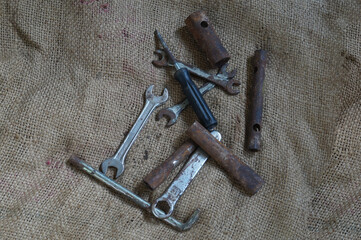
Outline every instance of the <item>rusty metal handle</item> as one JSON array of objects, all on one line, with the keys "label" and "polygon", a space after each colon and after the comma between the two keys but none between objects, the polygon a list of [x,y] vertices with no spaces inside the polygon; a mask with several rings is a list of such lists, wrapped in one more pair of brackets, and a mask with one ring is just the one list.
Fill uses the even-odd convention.
[{"label": "rusty metal handle", "polygon": [[229,53],[227,51],[223,46],[211,23],[206,15],[204,11],[197,11],[188,16],[185,22],[188,28],[192,35],[206,55],[208,60],[214,68],[219,68],[229,61],[230,57]]},{"label": "rusty metal handle", "polygon": [[265,76],[265,70],[267,59],[267,52],[264,50],[256,50],[253,63],[254,69],[254,79],[249,104],[249,119],[247,125],[247,138],[246,140],[248,149],[254,151],[259,151],[261,147],[261,136],[262,124],[263,102],[263,84]]},{"label": "rusty metal handle", "polygon": [[166,160],[163,162],[157,167],[152,170],[143,180],[146,184],[147,186],[153,190],[155,189],[164,182],[174,168],[176,167],[185,160],[195,151],[196,147],[196,145],[191,141],[186,141]]},{"label": "rusty metal handle", "polygon": [[263,179],[248,166],[234,155],[230,150],[208,132],[201,124],[196,121],[190,126],[186,132],[197,145],[198,145],[223,167],[236,182],[243,187],[246,193],[250,195],[254,195],[261,188],[264,183]]}]

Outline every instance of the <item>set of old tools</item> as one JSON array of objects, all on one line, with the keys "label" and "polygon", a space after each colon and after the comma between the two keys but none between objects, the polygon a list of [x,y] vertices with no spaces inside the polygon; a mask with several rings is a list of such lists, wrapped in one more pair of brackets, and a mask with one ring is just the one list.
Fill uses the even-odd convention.
[{"label": "set of old tools", "polygon": [[[109,167],[116,168],[115,178],[119,177],[124,171],[124,162],[131,147],[153,111],[167,101],[169,92],[165,88],[162,96],[156,96],[152,94],[153,85],[149,86],[145,93],[146,102],[143,109],[138,118],[114,156],[106,159],[102,162],[98,171],[76,156],[71,157],[70,162],[77,167],[133,201],[139,206],[152,213],[155,217],[164,221],[181,231],[189,229],[198,220],[200,210],[196,209],[192,216],[183,224],[171,216],[177,202],[210,156],[215,161],[250,195],[254,195],[264,184],[262,178],[236,156],[226,146],[221,143],[221,133],[215,130],[218,123],[203,97],[204,94],[218,86],[233,96],[240,92],[233,87],[241,84],[235,79],[236,69],[228,73],[226,69],[230,56],[222,44],[208,18],[202,10],[189,15],[185,22],[192,35],[205,53],[212,67],[220,69],[217,74],[212,74],[186,63],[177,60],[172,54],[160,33],[156,29],[155,34],[163,48],[154,52],[159,55],[159,59],[152,62],[157,67],[175,67],[174,78],[179,82],[186,99],[175,106],[163,109],[158,112],[157,119],[166,116],[170,119],[167,126],[175,124],[180,114],[187,106],[191,105],[197,116],[199,121],[195,121],[186,132],[190,139],[182,144],[172,155],[144,177],[144,183],[153,191],[165,181],[173,169],[182,163],[186,162],[178,174],[163,194],[151,204],[113,180],[106,175]],[[260,150],[261,140],[261,128],[263,97],[262,93],[266,55],[265,50],[257,50],[255,56],[254,85],[250,99],[249,129],[247,133],[247,138],[248,149],[256,151]],[[192,80],[190,74],[204,79],[208,82],[198,89]],[[165,204],[166,208],[162,207],[160,203]]]}]

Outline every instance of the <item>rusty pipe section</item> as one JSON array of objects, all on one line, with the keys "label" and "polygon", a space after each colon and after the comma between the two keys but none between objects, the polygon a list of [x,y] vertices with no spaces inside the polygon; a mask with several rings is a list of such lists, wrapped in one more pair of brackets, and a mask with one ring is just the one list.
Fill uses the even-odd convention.
[{"label": "rusty pipe section", "polygon": [[195,151],[196,147],[196,146],[193,142],[188,140],[189,141],[184,142],[173,154],[158,166],[155,168],[145,177],[143,179],[147,186],[153,190],[154,190],[160,185],[164,182],[174,168],[175,168],[181,163],[185,160]]},{"label": "rusty pipe section", "polygon": [[218,36],[215,31],[213,26],[206,15],[204,11],[197,11],[188,16],[188,17],[185,21],[186,26],[200,47],[205,53],[209,62],[210,62],[213,68],[219,68],[229,61],[230,57],[229,53],[227,51],[223,46]]},{"label": "rusty pipe section", "polygon": [[217,161],[239,185],[241,185],[247,194],[254,195],[261,188],[264,183],[263,179],[248,166],[238,158],[225,146],[219,141],[208,131],[199,123],[196,121],[188,128],[186,132],[196,144],[200,146],[210,157]]},{"label": "rusty pipe section", "polygon": [[263,86],[265,75],[265,69],[267,61],[267,52],[264,50],[256,50],[253,63],[254,71],[254,77],[251,90],[249,105],[249,119],[247,125],[247,137],[246,141],[248,149],[254,151],[259,151],[261,147],[261,133],[262,125],[263,103]]}]

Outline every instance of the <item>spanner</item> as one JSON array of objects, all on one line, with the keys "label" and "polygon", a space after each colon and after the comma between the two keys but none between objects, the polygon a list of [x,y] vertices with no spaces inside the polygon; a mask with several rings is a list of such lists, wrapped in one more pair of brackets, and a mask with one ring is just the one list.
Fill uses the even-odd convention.
[{"label": "spanner", "polygon": [[[234,70],[229,73],[226,72],[226,67],[227,69],[228,64],[224,64],[220,69],[218,73],[214,75],[207,72],[184,62],[177,60],[181,68],[185,68],[192,74],[207,80],[208,81],[220,86],[228,92],[229,94],[234,95],[238,94],[240,91],[232,88],[241,84],[238,80],[233,79],[238,71]],[[160,57],[159,60],[153,60],[152,63],[157,67],[162,67],[173,66],[167,59],[163,50],[159,49],[154,52]]]},{"label": "spanner", "polygon": [[101,163],[100,169],[102,173],[106,174],[108,167],[112,167],[116,168],[116,174],[115,178],[117,178],[123,173],[124,169],[124,161],[129,150],[132,145],[137,137],[140,131],[143,127],[147,121],[154,109],[159,106],[166,102],[168,98],[168,90],[165,88],[162,96],[156,96],[152,94],[152,90],[155,85],[152,85],[147,88],[145,95],[146,97],[146,102],[142,111],[137,120],[128,134],[123,143],[118,150],[114,156],[109,158],[105,160]]},{"label": "spanner", "polygon": [[[164,219],[170,217],[173,212],[175,204],[185,191],[197,174],[209,157],[201,148],[197,148],[197,149],[193,154],[172,183],[168,188],[163,194],[163,195],[156,200],[152,205],[152,212],[157,218]],[[167,203],[169,210],[164,212],[157,211],[157,205],[161,202]],[[211,134],[220,141],[221,139],[221,134],[217,131],[212,131]]]},{"label": "spanner", "polygon": [[[123,195],[136,204],[142,208],[150,212],[151,204],[143,199],[142,198],[126,188],[109,178],[104,174],[96,170],[84,161],[77,157],[78,156],[73,155],[69,160],[70,163],[86,173],[100,181],[110,188]],[[199,217],[200,210],[196,209],[189,219],[185,223],[181,222],[176,219],[172,217],[162,220],[164,221],[172,226],[176,229],[180,231],[184,231],[189,230],[198,219]],[[161,214],[164,212],[156,207],[155,211]]]},{"label": "spanner", "polygon": [[[160,120],[162,117],[167,116],[169,119],[167,126],[169,127],[176,123],[177,120],[180,114],[189,104],[188,100],[184,99],[182,102],[171,107],[162,109],[158,112],[156,120]],[[234,81],[236,80],[231,79],[236,75],[236,70],[231,71],[233,72],[228,73],[226,72],[227,64],[226,64],[221,67],[221,68],[219,72],[216,76],[218,76],[222,78],[225,82],[230,81]],[[171,66],[166,59],[162,50],[158,50],[154,52],[160,56],[161,56],[160,60],[155,60],[151,63],[158,67]],[[199,90],[202,95],[206,93],[215,87],[215,84],[209,82],[200,87]],[[199,71],[209,75],[209,74],[199,69]],[[195,69],[193,68],[195,67],[191,66],[190,72],[192,73],[191,69]],[[238,81],[237,80],[235,85],[239,85]],[[187,67],[188,63],[187,65],[183,65],[183,66]],[[185,63],[179,62],[183,64]]]},{"label": "spanner", "polygon": [[[160,120],[163,116],[167,116],[169,119],[168,123],[167,124],[168,127],[171,126],[176,123],[177,120],[180,114],[189,104],[189,103],[188,99],[184,99],[182,102],[171,107],[162,109],[158,112],[156,119],[156,120]],[[200,87],[199,90],[202,95],[214,88],[216,86],[212,83],[207,83]]]}]

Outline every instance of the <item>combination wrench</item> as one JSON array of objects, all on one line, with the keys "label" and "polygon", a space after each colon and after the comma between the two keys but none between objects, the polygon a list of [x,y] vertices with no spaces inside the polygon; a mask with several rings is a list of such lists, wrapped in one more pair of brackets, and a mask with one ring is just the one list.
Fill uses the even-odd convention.
[{"label": "combination wrench", "polygon": [[[189,104],[189,103],[188,99],[184,99],[182,102],[171,107],[165,108],[160,110],[157,115],[156,118],[157,121],[161,119],[162,117],[167,116],[169,120],[166,126],[170,127],[171,126],[176,123],[180,114]],[[212,83],[207,83],[200,87],[199,90],[202,95],[203,95],[215,87],[216,86]]]},{"label": "combination wrench", "polygon": [[[103,183],[110,188],[123,195],[136,204],[140,207],[150,212],[151,204],[140,197],[131,191],[109,178],[104,174],[96,170],[84,161],[77,157],[78,156],[73,155],[69,160],[70,163],[79,169],[85,172]],[[196,209],[186,222],[183,223],[172,217],[167,218],[162,220],[164,221],[172,226],[179,231],[184,231],[189,230],[198,219],[199,217],[199,209]],[[157,208],[154,211],[160,214],[162,214],[163,211]]]},{"label": "combination wrench", "polygon": [[[230,73],[226,72],[226,67],[227,69],[228,64],[224,64],[219,70],[218,74],[211,74],[203,70],[182,61],[176,60],[180,67],[181,68],[186,68],[190,73],[194,75],[202,78],[212,83],[221,87],[228,93],[232,95],[237,95],[240,91],[237,89],[232,88],[241,84],[239,81],[234,79],[237,72],[236,70],[231,71]],[[159,60],[153,60],[152,63],[157,67],[169,67],[173,65],[166,57],[164,50],[160,49],[153,52],[159,56]]]},{"label": "combination wrench", "polygon": [[[230,94],[238,94],[240,90],[236,90],[232,88],[235,85],[240,85],[239,81],[233,79],[236,74],[236,70],[234,70],[229,73],[226,70],[228,63],[222,66],[219,71],[217,75],[212,75],[204,71],[189,64],[179,61],[178,63],[183,67],[187,68],[189,72],[197,76],[207,79],[207,80],[211,79],[215,79],[224,86]],[[168,120],[167,126],[169,127],[176,123],[181,112],[189,105],[189,100],[185,99],[181,102],[171,107],[165,108],[160,110],[157,115],[157,120],[159,120],[164,116],[168,117],[169,121]],[[160,60],[153,60],[152,63],[157,67],[161,67],[172,66],[166,58],[163,50],[156,50],[154,53],[160,56]],[[211,82],[208,82],[198,89],[202,95],[206,93],[214,88],[216,84]]]},{"label": "combination wrench", "polygon": [[[165,219],[170,217],[173,212],[175,205],[190,184],[202,167],[209,157],[202,149],[198,147],[196,151],[192,154],[190,158],[175,179],[163,194],[163,195],[156,200],[152,205],[152,212],[154,216],[161,219]],[[157,205],[163,201],[169,207],[167,211],[158,211]],[[221,140],[221,134],[217,131],[212,131],[211,133],[216,139]]]},{"label": "combination wrench", "polygon": [[115,178],[117,178],[123,173],[124,169],[124,162],[128,152],[136,139],[140,131],[143,127],[156,107],[160,106],[166,102],[168,98],[168,90],[165,88],[162,96],[156,96],[152,94],[152,90],[155,85],[150,85],[147,90],[145,94],[146,102],[142,111],[132,128],[126,137],[123,143],[113,157],[111,157],[103,161],[100,166],[100,171],[105,174],[110,166],[116,168],[116,174]]}]

